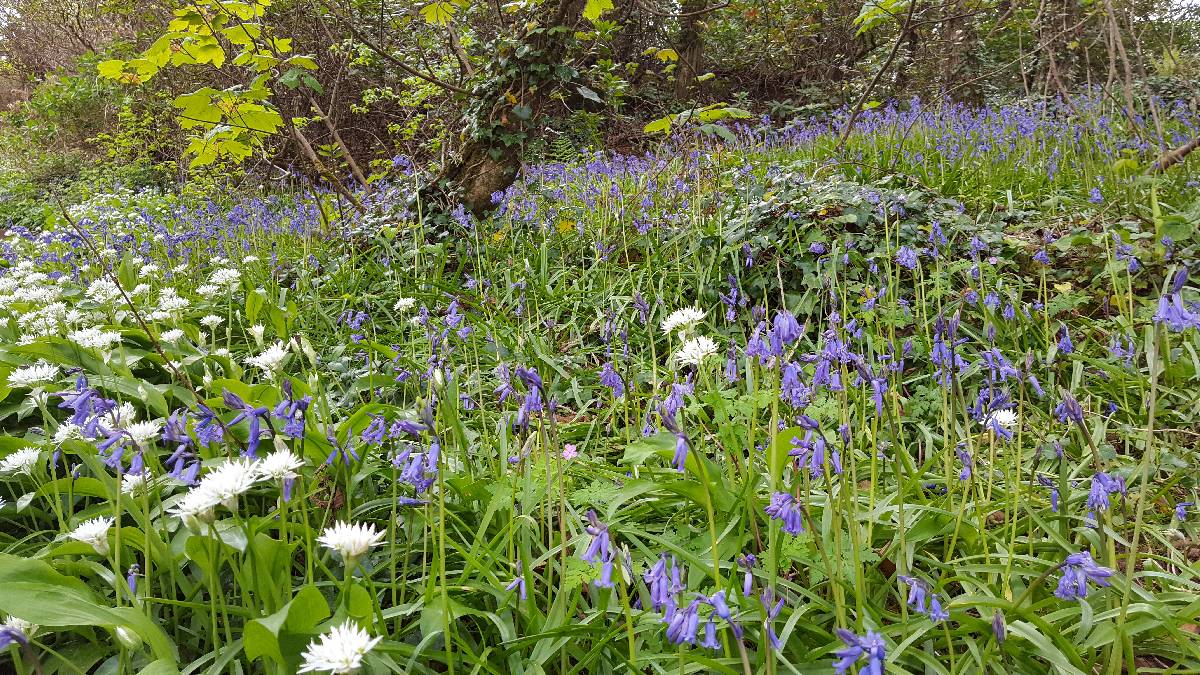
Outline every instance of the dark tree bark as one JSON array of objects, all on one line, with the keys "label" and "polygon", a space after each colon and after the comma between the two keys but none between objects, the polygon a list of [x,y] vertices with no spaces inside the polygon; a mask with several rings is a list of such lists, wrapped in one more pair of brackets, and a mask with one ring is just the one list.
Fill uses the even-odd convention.
[{"label": "dark tree bark", "polygon": [[678,59],[676,70],[675,97],[682,102],[688,100],[689,94],[699,75],[702,63],[704,42],[701,27],[701,14],[707,4],[707,0],[686,0],[681,4],[680,34],[677,51]]},{"label": "dark tree bark", "polygon": [[[436,183],[423,190],[423,197],[438,203],[442,208],[454,208],[459,202],[479,217],[493,210],[492,195],[508,188],[520,173],[522,143],[512,143],[513,138],[527,138],[537,133],[539,119],[563,83],[562,79],[547,78],[547,73],[559,72],[566,62],[574,31],[581,19],[585,0],[560,0],[546,5],[533,24],[538,28],[520,39],[529,49],[525,58],[513,55],[497,60],[499,68],[511,67],[513,59],[520,59],[516,78],[494,77],[469,127],[490,132],[469,138],[462,147],[458,158],[446,166]],[[519,115],[513,111],[519,105],[529,114]]]}]

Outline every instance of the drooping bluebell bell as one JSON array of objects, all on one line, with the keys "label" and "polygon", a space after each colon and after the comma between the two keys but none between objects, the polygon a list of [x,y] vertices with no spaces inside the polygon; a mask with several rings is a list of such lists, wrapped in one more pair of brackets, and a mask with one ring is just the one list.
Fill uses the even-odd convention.
[{"label": "drooping bluebell bell", "polygon": [[785,599],[781,596],[776,602],[771,588],[763,589],[759,599],[764,611],[764,629],[768,638],[768,644],[771,649],[777,650],[781,648],[781,644],[778,637],[773,628],[773,623],[778,617],[785,604]]},{"label": "drooping bluebell bell", "polygon": [[423,432],[429,429],[428,425],[403,418],[399,418],[393,422],[389,428],[388,433],[389,437],[393,439],[399,438],[403,436],[409,436],[418,437]]},{"label": "drooping bluebell bell", "polygon": [[1189,501],[1182,501],[1175,504],[1174,511],[1175,518],[1181,522],[1186,521],[1189,507],[1193,506],[1195,502]]},{"label": "drooping bluebell bell", "polygon": [[726,308],[725,319],[730,322],[736,321],[739,308],[745,306],[748,301],[739,288],[736,277],[731,274],[727,276],[728,293],[719,293],[719,297]]},{"label": "drooping bluebell bell", "polygon": [[644,325],[648,324],[650,312],[650,305],[640,293],[635,293],[632,302],[633,306],[637,312],[640,322]]},{"label": "drooping bluebell bell", "polygon": [[1174,275],[1168,291],[1160,296],[1157,310],[1154,316],[1154,321],[1166,327],[1173,332],[1182,332],[1190,328],[1200,328],[1200,312],[1194,307],[1190,308],[1184,305],[1182,293],[1188,278],[1188,271],[1185,267],[1178,270]]},{"label": "drooping bluebell bell", "polygon": [[753,577],[753,568],[757,561],[756,555],[751,554],[739,555],[737,562],[738,566],[744,569],[743,588],[743,597],[750,597],[752,593]]},{"label": "drooping bluebell bell", "polygon": [[775,355],[782,355],[783,347],[792,345],[801,337],[803,329],[793,314],[784,309],[776,310],[772,328],[769,334],[772,351]]},{"label": "drooping bluebell bell", "polygon": [[1097,187],[1090,188],[1088,202],[1095,204],[1099,204],[1104,202],[1104,198],[1099,188]]},{"label": "drooping bluebell bell", "polygon": [[761,365],[766,365],[774,355],[767,341],[763,338],[762,334],[765,329],[765,322],[760,321],[753,330],[750,338],[747,343],[746,352],[747,357],[755,357],[759,359]]},{"label": "drooping bluebell bell", "polygon": [[1056,406],[1053,412],[1059,422],[1064,423],[1072,422],[1083,425],[1083,411],[1081,405],[1069,392],[1062,390],[1061,393],[1063,397],[1062,401]]},{"label": "drooping bluebell bell", "polygon": [[126,585],[132,595],[137,595],[138,579],[141,574],[140,566],[137,563],[133,563],[127,570],[126,581]]},{"label": "drooping bluebell bell", "polygon": [[717,639],[716,623],[711,614],[705,624],[705,630],[704,637],[699,646],[716,651],[720,649],[721,644]]},{"label": "drooping bluebell bell", "polygon": [[861,658],[866,657],[867,663],[859,669],[859,675],[882,675],[886,656],[886,644],[879,633],[868,630],[866,634],[861,637],[846,629],[839,628],[835,631],[837,636],[846,646],[834,653],[839,658],[834,664],[834,669],[838,675],[844,675],[852,669]]},{"label": "drooping bluebell bell", "polygon": [[27,647],[29,643],[29,637],[19,627],[8,625],[4,625],[0,627],[0,650],[5,650],[11,645],[18,645],[23,647]]},{"label": "drooping bluebell bell", "polygon": [[284,422],[281,433],[294,439],[302,437],[305,432],[305,416],[313,398],[310,394],[299,398],[295,398],[292,382],[285,378],[281,386],[283,398],[273,411],[275,418]]},{"label": "drooping bluebell bell", "polygon": [[514,590],[518,590],[518,596],[521,601],[525,601],[527,597],[526,580],[522,571],[522,566],[519,560],[516,564],[516,574],[513,580],[506,585],[505,590],[510,592]]},{"label": "drooping bluebell bell", "polygon": [[785,363],[781,369],[780,382],[780,399],[795,408],[802,408],[811,403],[812,389],[801,380],[802,369],[800,364],[794,361]]},{"label": "drooping bluebell bell", "polygon": [[675,419],[674,415],[668,414],[664,410],[661,415],[662,422],[664,427],[676,437],[676,444],[675,451],[672,462],[672,466],[679,472],[685,471],[688,454],[690,448],[687,437]]},{"label": "drooping bluebell bell", "polygon": [[668,558],[666,553],[662,553],[659,560],[643,574],[643,579],[649,588],[652,610],[657,611],[663,611],[672,601],[673,593],[671,589],[669,573],[674,567],[674,558],[668,565]]},{"label": "drooping bluebell bell", "polygon": [[597,587],[612,587],[611,577],[615,555],[611,543],[608,526],[600,521],[594,510],[589,509],[586,514],[587,524],[584,530],[592,537],[588,547],[581,556],[582,560],[589,563],[602,562],[601,579],[596,582]]},{"label": "drooping bluebell bell", "polygon": [[234,393],[227,389],[223,389],[223,401],[227,407],[239,413],[225,425],[228,427],[232,426],[243,420],[247,421],[249,425],[247,445],[243,454],[248,457],[255,458],[257,449],[261,439],[261,425],[270,413],[269,408],[262,406],[253,406],[247,403]]},{"label": "drooping bluebell bell", "polygon": [[668,624],[666,636],[669,641],[676,645],[689,644],[695,644],[697,632],[699,627],[699,606],[703,601],[703,597],[696,597],[688,605],[676,608],[671,616],[664,617]]},{"label": "drooping bluebell bell", "polygon": [[803,516],[802,508],[794,496],[786,492],[774,492],[769,503],[763,510],[772,520],[781,520],[783,532],[793,535],[798,535],[804,531]]},{"label": "drooping bluebell bell", "polygon": [[940,597],[932,591],[930,584],[924,580],[916,577],[905,575],[898,575],[899,579],[909,586],[909,593],[907,599],[907,604],[918,613],[926,615],[935,623],[945,620],[948,616],[941,603]]},{"label": "drooping bluebell bell", "polygon": [[375,415],[370,415],[372,421],[363,431],[361,434],[362,441],[368,445],[377,446],[381,444],[385,437],[388,425],[385,419],[382,415]]},{"label": "drooping bluebell bell", "polygon": [[1059,337],[1058,344],[1058,352],[1065,354],[1070,354],[1074,352],[1074,346],[1070,337],[1069,328],[1061,322],[1058,333]]},{"label": "drooping bluebell bell", "polygon": [[624,381],[616,371],[613,363],[610,361],[605,363],[599,376],[599,380],[600,384],[610,389],[614,399],[619,399],[623,398],[625,391]]},{"label": "drooping bluebell bell", "polygon": [[1104,472],[1098,472],[1093,476],[1086,505],[1089,512],[1089,517],[1094,519],[1097,511],[1102,512],[1108,510],[1111,506],[1109,496],[1113,494],[1124,494],[1126,490],[1124,478],[1118,477],[1113,477]]},{"label": "drooping bluebell bell", "polygon": [[498,402],[503,402],[509,397],[516,393],[512,385],[509,367],[507,364],[502,363],[497,365],[494,371],[499,382],[494,392],[498,397]]},{"label": "drooping bluebell bell", "polygon": [[998,645],[1002,645],[1006,638],[1007,632],[1005,618],[1001,610],[998,609],[994,612],[991,624],[994,637]]},{"label": "drooping bluebell bell", "polygon": [[1121,359],[1127,367],[1132,366],[1136,351],[1136,347],[1132,338],[1128,336],[1120,336],[1114,335],[1108,347],[1109,354],[1115,358]]},{"label": "drooping bluebell bell", "polygon": [[739,379],[739,374],[737,358],[738,353],[736,347],[731,343],[727,350],[726,361],[723,371],[723,378],[730,384],[735,384]]},{"label": "drooping bluebell bell", "polygon": [[1043,265],[1047,266],[1051,264],[1051,261],[1047,254],[1046,250],[1044,248],[1039,250],[1033,255],[1033,260]]},{"label": "drooping bluebell bell", "polygon": [[1056,596],[1063,600],[1083,599],[1087,597],[1089,582],[1105,588],[1110,585],[1109,578],[1113,575],[1113,570],[1097,565],[1087,550],[1081,552],[1068,555],[1060,566],[1063,575],[1060,579],[1055,592]]},{"label": "drooping bluebell bell", "polygon": [[972,476],[973,470],[973,459],[963,443],[959,443],[956,447],[955,451],[958,458],[962,465],[959,476],[959,481],[966,481]]},{"label": "drooping bluebell bell", "polygon": [[898,265],[911,271],[917,268],[919,262],[917,252],[912,248],[908,246],[902,246],[897,250],[896,257],[896,261]]},{"label": "drooping bluebell bell", "polygon": [[1050,496],[1052,512],[1057,513],[1059,506],[1059,490],[1055,483],[1045,476],[1039,475],[1037,478],[1039,484],[1050,489]]}]

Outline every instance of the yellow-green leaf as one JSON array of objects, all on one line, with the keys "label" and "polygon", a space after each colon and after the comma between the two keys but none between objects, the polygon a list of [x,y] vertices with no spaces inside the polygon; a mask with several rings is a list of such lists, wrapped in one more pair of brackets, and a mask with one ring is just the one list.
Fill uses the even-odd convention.
[{"label": "yellow-green leaf", "polygon": [[445,25],[453,18],[456,8],[453,2],[443,0],[439,0],[428,4],[421,8],[420,12],[428,24]]},{"label": "yellow-green leaf", "polygon": [[612,0],[587,0],[583,12],[583,16],[590,21],[596,21],[606,12],[615,8]]}]

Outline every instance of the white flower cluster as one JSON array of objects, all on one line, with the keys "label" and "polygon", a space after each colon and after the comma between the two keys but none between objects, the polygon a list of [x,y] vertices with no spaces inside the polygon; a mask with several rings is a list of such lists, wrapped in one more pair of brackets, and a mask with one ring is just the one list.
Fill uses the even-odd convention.
[{"label": "white flower cluster", "polygon": [[694,307],[687,307],[673,312],[663,320],[661,325],[664,333],[669,334],[676,333],[684,342],[674,356],[675,361],[679,367],[693,366],[698,367],[704,359],[717,353],[719,348],[712,339],[702,335],[689,337],[698,324],[704,319],[706,313],[698,308]]}]

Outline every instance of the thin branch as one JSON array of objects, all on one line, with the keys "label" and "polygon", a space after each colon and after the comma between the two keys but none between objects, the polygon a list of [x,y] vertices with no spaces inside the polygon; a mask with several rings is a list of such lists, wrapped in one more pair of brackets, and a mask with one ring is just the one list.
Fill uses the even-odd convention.
[{"label": "thin branch", "polygon": [[469,96],[475,96],[468,90],[443,81],[431,75],[422,72],[406,64],[374,42],[357,28],[353,22],[342,15],[329,3],[323,3],[327,11],[334,15],[347,29],[353,37],[383,58],[389,63],[410,75],[418,78],[452,92]]}]

